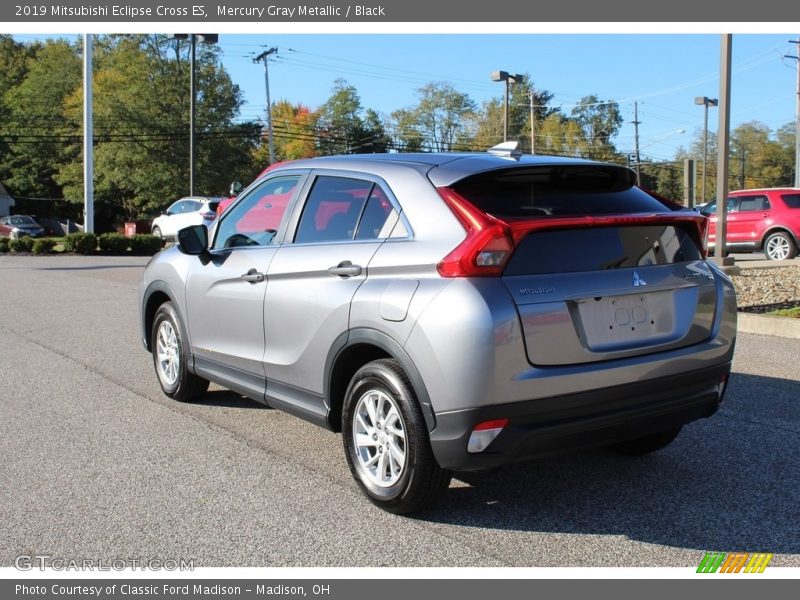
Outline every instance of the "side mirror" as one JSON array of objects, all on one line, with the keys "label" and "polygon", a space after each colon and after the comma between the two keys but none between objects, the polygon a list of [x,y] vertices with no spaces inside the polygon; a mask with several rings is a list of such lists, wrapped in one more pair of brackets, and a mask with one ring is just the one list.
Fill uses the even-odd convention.
[{"label": "side mirror", "polygon": [[241,182],[237,180],[231,183],[229,192],[230,196],[237,196],[242,190],[244,186]]},{"label": "side mirror", "polygon": [[177,234],[178,248],[184,254],[196,256],[201,256],[208,253],[208,230],[206,226],[201,224],[187,227],[179,230]]}]

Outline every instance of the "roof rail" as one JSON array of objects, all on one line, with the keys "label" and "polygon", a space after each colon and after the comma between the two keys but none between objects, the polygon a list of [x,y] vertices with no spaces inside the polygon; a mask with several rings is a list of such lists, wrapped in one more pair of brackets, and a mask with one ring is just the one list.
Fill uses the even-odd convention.
[{"label": "roof rail", "polygon": [[487,153],[493,155],[513,158],[518,159],[522,156],[522,152],[519,149],[519,141],[507,141],[494,146],[486,151]]}]

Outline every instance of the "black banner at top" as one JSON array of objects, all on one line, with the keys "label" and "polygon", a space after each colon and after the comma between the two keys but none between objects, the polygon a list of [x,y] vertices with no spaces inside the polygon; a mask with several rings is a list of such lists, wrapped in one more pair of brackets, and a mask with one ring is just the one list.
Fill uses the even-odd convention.
[{"label": "black banner at top", "polygon": [[572,0],[568,2],[501,0],[484,1],[472,0],[385,0],[354,2],[343,0],[312,2],[284,0],[94,0],[13,0],[0,3],[0,21],[7,23],[107,22],[114,23],[181,22],[201,23],[254,22],[264,23],[275,22],[319,23],[334,22],[425,22],[448,23],[512,22],[766,22],[784,23],[791,29],[791,22],[800,22],[800,4],[779,0],[760,0],[756,3],[731,3],[697,2],[693,0],[671,0],[667,2],[650,2],[639,0]]}]

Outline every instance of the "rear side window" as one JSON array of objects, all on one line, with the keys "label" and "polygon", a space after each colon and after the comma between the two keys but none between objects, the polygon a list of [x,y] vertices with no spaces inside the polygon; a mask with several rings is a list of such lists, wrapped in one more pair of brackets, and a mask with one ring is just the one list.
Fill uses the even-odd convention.
[{"label": "rear side window", "polygon": [[592,271],[694,261],[702,258],[701,253],[691,236],[681,228],[671,225],[648,225],[545,231],[531,233],[524,238],[514,252],[504,272],[506,276]]},{"label": "rear side window", "polygon": [[399,235],[396,225],[400,217],[386,194],[380,186],[370,181],[343,177],[320,176],[315,181],[303,210],[295,237],[295,243],[313,243],[356,240],[374,240]]},{"label": "rear side window", "polygon": [[800,194],[786,194],[781,196],[787,208],[794,209],[800,209]]},{"label": "rear side window", "polygon": [[759,196],[738,196],[738,212],[748,212],[769,210],[770,206],[769,202],[766,196],[761,195]]},{"label": "rear side window", "polygon": [[570,166],[523,167],[481,174],[461,180],[452,186],[455,191],[486,213],[506,219],[641,213],[679,210],[679,206],[666,204],[635,186],[635,175],[627,169],[611,166]]}]

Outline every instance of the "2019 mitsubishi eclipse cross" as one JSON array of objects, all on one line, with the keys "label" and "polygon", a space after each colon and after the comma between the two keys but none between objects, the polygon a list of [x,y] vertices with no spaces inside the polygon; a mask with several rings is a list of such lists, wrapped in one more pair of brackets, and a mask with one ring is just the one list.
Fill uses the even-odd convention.
[{"label": "2019 mitsubishi eclipse cross", "polygon": [[147,267],[140,288],[142,337],[164,393],[180,401],[203,395],[210,381],[342,434],[345,455],[356,482],[371,501],[389,511],[406,514],[427,508],[448,485],[452,471],[483,469],[578,448],[607,445],[632,455],[654,452],[670,443],[685,424],[716,412],[730,372],[736,332],[736,301],[731,281],[705,258],[706,218],[637,188],[633,172],[618,166],[567,158],[524,156],[503,147],[485,154],[397,154],[330,157],[296,161],[275,169],[251,184],[209,230],[200,224],[179,231],[177,246],[159,253]]}]

